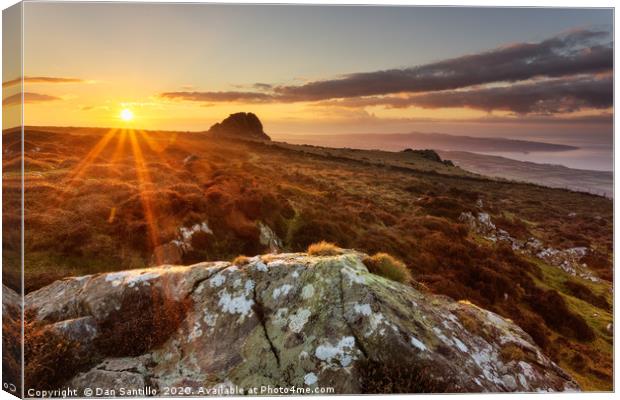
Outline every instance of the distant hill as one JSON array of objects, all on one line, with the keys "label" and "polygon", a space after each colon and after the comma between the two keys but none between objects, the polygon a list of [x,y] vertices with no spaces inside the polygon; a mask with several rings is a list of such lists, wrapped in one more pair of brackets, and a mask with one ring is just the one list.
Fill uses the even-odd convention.
[{"label": "distant hill", "polygon": [[514,160],[503,157],[478,154],[461,151],[441,151],[437,151],[442,158],[451,160],[457,165],[468,171],[489,176],[534,183],[555,188],[564,188],[601,195],[611,198],[613,194],[613,172],[574,169],[559,165],[534,163]]},{"label": "distant hill", "polygon": [[[407,162],[400,156],[388,152],[401,152],[408,149],[434,149],[443,159],[453,161],[465,171],[488,176],[533,183],[555,188],[562,188],[596,194],[608,197],[613,197],[613,172],[576,169],[558,165],[519,161],[503,157],[475,153],[496,152],[508,153],[561,152],[574,150],[578,147],[559,144],[498,138],[482,138],[432,133],[422,133],[416,132],[405,134],[347,134],[325,135],[293,135],[287,136],[275,135],[275,140],[282,140],[292,144],[303,144],[311,146],[326,146],[340,148],[338,152],[346,152],[348,156],[378,158],[385,160],[398,160],[399,165]],[[362,155],[361,151],[351,149],[363,149],[369,152]]]},{"label": "distant hill", "polygon": [[278,135],[273,138],[296,144],[307,144],[334,147],[346,147],[364,149],[378,149],[394,151],[398,151],[408,148],[425,148],[479,152],[550,152],[576,150],[577,147],[559,144],[531,141],[497,138],[488,138],[432,133],[413,132],[400,134],[345,134],[323,135]]}]

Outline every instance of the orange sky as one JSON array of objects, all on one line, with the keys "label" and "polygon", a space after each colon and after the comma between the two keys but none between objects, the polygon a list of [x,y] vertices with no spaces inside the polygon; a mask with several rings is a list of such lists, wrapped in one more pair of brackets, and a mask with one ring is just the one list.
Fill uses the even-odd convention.
[{"label": "orange sky", "polygon": [[[594,136],[609,136],[611,106],[607,104],[605,59],[596,69],[582,70],[575,55],[610,44],[604,33],[611,28],[612,14],[609,10],[508,9],[252,6],[83,3],[26,3],[24,11],[24,124],[29,125],[132,127],[144,129],[183,130],[204,130],[233,112],[252,111],[260,117],[268,134],[403,132],[422,130],[456,134],[508,136],[539,135],[564,133],[574,117]],[[557,72],[531,73],[510,70],[522,60],[506,49],[525,49],[536,46],[559,59]],[[6,126],[19,124],[19,93],[19,65],[6,65],[3,80],[3,114]],[[5,35],[5,52],[14,49],[18,38],[20,34]],[[136,117],[130,123],[120,119],[120,111],[130,108]],[[490,57],[508,57],[504,64],[488,65]],[[518,101],[520,96],[532,96],[533,107]],[[440,81],[454,75],[464,82],[456,84]],[[509,95],[488,92],[504,88],[513,88]],[[467,65],[471,56],[482,60],[472,68]],[[563,71],[563,65],[574,61],[575,69]]]}]

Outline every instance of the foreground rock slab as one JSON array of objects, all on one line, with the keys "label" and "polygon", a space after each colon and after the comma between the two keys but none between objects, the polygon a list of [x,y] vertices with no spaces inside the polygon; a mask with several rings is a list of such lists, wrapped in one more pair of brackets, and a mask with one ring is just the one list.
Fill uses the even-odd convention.
[{"label": "foreground rock slab", "polygon": [[429,294],[370,273],[363,264],[363,254],[348,250],[343,255],[320,257],[299,253],[251,257],[249,264],[237,266],[222,262],[203,263],[185,267],[169,266],[64,279],[27,295],[25,305],[27,314],[65,339],[77,344],[75,352],[66,356],[87,360],[68,373],[69,379],[57,383],[76,389],[81,396],[86,388],[152,390],[159,394],[170,394],[170,388],[181,387],[194,391],[232,386],[246,391],[263,386],[280,387],[331,387],[336,393],[554,391],[579,390],[578,386],[568,375],[545,356],[528,335],[513,323],[468,303]]}]

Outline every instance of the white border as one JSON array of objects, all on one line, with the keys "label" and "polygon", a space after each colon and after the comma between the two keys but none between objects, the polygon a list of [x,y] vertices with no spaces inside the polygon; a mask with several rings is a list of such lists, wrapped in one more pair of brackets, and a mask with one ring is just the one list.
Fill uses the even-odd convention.
[{"label": "white border", "polygon": [[[371,1],[357,0],[340,0],[334,1],[324,0],[302,1],[291,0],[287,1],[275,0],[266,1],[254,0],[233,0],[223,1],[213,0],[204,2],[196,1],[164,0],[135,0],[130,2],[159,3],[227,3],[250,4],[304,4],[327,5],[369,5],[388,6],[392,5],[411,6],[443,6],[498,7],[550,7],[573,8],[595,8],[599,7],[610,8],[616,7],[613,0],[591,0],[587,1],[579,0],[505,0],[501,1],[485,0],[468,1],[464,0],[437,1],[431,0],[420,1],[410,0]],[[585,398],[592,399],[610,399],[610,393],[561,393],[559,394],[490,394],[486,395],[475,394],[472,396],[482,396],[486,399],[493,400],[507,398],[530,398],[544,396],[545,399],[556,399],[560,398],[579,399]],[[615,207],[618,196],[614,178],[614,254],[617,254],[618,232],[615,228],[620,220],[615,211]],[[471,396],[473,395],[390,395],[390,397],[414,397],[424,399],[450,399],[456,396]],[[618,354],[616,345],[614,347],[614,388],[618,387],[618,376],[615,366],[615,361]],[[15,0],[0,0],[2,10],[18,2]],[[3,391],[0,394],[0,400],[16,398]],[[345,396],[349,398],[359,398],[364,399],[377,398],[381,396]],[[313,399],[330,399],[335,396],[312,396]],[[614,171],[618,170],[620,161],[614,157]],[[615,140],[615,127],[618,121],[618,116],[614,111],[614,138]],[[614,43],[618,42],[618,31],[614,29]],[[614,139],[614,155],[620,146]],[[618,311],[614,306],[614,321],[618,320]],[[618,81],[614,79],[614,95],[617,91]],[[617,56],[614,51],[614,65],[617,65]],[[617,279],[614,262],[614,282]],[[614,323],[614,337],[618,331]],[[121,2],[121,0],[108,0],[108,2]],[[71,1],[80,2],[79,0],[64,0],[67,2]],[[26,0],[26,2],[34,2],[39,0]],[[615,11],[614,13],[614,27],[615,25]],[[296,395],[294,398],[303,398]],[[233,397],[241,399],[246,397]],[[0,256],[2,251],[0,246]]]}]

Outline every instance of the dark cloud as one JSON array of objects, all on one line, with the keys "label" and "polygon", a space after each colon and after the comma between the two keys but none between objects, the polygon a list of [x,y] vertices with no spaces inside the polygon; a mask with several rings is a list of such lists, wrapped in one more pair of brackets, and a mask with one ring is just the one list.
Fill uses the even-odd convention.
[{"label": "dark cloud", "polygon": [[[36,103],[60,100],[59,97],[36,93],[27,92],[23,93],[24,99],[24,103]],[[2,102],[3,106],[9,106],[13,105],[20,104],[22,100],[22,93],[18,93],[4,98]]]},{"label": "dark cloud", "polygon": [[454,91],[430,93],[413,97],[411,104],[426,108],[455,107],[463,107],[488,111],[499,110],[511,111],[520,114],[549,114],[574,112],[583,109],[606,109],[613,106],[613,81],[609,79],[564,79],[526,84],[520,84],[511,86],[462,91]]},{"label": "dark cloud", "polygon": [[509,111],[520,114],[547,114],[573,112],[583,109],[606,109],[613,106],[613,83],[611,77],[597,78],[587,77],[583,78],[565,78],[546,80],[508,86],[479,88],[463,90],[432,92],[408,97],[396,96],[356,98],[318,103],[322,106],[335,105],[346,107],[360,107],[381,105],[393,108],[406,108],[412,106],[432,109],[437,108],[468,108],[489,111],[500,110]]},{"label": "dark cloud", "polygon": [[169,92],[161,93],[160,96],[164,98],[190,101],[205,102],[265,102],[274,101],[270,94],[255,92],[229,91],[219,92],[197,92]]},{"label": "dark cloud", "polygon": [[600,44],[610,33],[579,30],[560,35],[537,43],[522,43],[505,46],[486,52],[469,55],[409,68],[350,74],[338,79],[311,82],[300,86],[281,86],[274,88],[277,98],[282,101],[309,101],[402,93],[415,93],[454,89],[496,82],[512,82],[539,77],[553,77],[609,71],[613,69],[613,49],[610,43]]},{"label": "dark cloud", "polygon": [[[27,83],[81,83],[85,81],[79,78],[55,77],[51,77],[37,76],[35,77],[24,77],[24,82]],[[20,77],[7,81],[3,82],[3,88],[17,85],[21,83],[22,79]]]},{"label": "dark cloud", "polygon": [[266,91],[271,90],[273,87],[273,85],[265,83],[256,83],[252,86],[256,89]]}]

